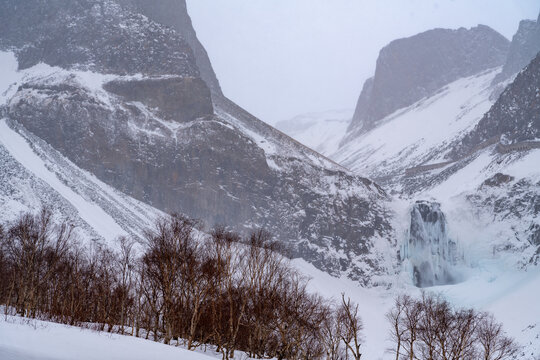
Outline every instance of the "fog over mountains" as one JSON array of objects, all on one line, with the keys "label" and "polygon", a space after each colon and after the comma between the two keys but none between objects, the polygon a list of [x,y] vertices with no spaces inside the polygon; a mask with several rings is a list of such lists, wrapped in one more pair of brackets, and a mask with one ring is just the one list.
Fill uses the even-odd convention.
[{"label": "fog over mountains", "polygon": [[[314,278],[314,290],[339,300],[343,289],[352,294],[366,320],[366,355],[386,360],[387,325],[381,325],[396,293],[444,292],[455,306],[469,306],[494,312],[523,347],[517,358],[536,360],[540,346],[540,314],[537,306],[527,306],[538,299],[540,248],[540,21],[523,20],[511,41],[486,25],[455,29],[438,28],[393,41],[381,49],[373,76],[366,81],[352,109],[307,114],[270,126],[226,97],[205,48],[196,34],[184,0],[164,0],[157,3],[135,0],[4,0],[0,5],[0,223],[14,222],[21,214],[49,206],[56,222],[70,222],[82,244],[113,246],[121,235],[144,245],[156,220],[174,212],[197,220],[197,231],[204,240],[217,224],[246,236],[256,229],[265,229],[300,273]],[[516,293],[528,308],[509,309]]]}]

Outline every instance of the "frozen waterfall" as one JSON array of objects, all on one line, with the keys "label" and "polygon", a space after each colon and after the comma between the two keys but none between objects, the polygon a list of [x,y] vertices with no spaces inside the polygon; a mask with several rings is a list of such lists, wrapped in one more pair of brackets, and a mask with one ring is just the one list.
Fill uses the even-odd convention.
[{"label": "frozen waterfall", "polygon": [[444,213],[440,210],[440,203],[425,201],[417,201],[411,211],[411,223],[400,251],[400,258],[409,265],[415,286],[424,287],[454,283],[458,281],[460,276],[456,272],[456,266],[462,257],[459,253],[457,243],[448,236],[447,223]]}]

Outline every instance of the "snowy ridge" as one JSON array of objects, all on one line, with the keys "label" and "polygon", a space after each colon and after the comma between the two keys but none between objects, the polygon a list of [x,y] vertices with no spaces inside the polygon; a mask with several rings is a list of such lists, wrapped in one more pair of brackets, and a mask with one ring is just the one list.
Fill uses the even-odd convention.
[{"label": "snowy ridge", "polygon": [[297,139],[263,122],[226,98],[215,96],[214,101],[217,115],[229,122],[245,134],[250,137],[264,150],[268,157],[275,155],[283,157],[294,157],[300,160],[304,160],[317,166],[331,170],[344,171],[348,172],[348,170],[337,162],[303,143]]},{"label": "snowy ridge", "polygon": [[330,157],[356,172],[365,174],[376,179],[402,176],[405,170],[418,165],[441,162],[453,143],[469,132],[489,109],[494,102],[489,98],[492,92],[491,82],[501,68],[496,68],[471,77],[458,80],[441,89],[434,95],[405,108],[401,109],[381,120],[380,125],[370,131],[358,135],[348,134],[341,148]]}]

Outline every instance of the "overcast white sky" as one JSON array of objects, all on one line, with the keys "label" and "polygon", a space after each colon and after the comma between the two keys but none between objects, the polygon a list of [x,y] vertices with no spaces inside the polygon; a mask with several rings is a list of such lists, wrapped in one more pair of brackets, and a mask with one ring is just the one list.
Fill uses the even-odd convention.
[{"label": "overcast white sky", "polygon": [[372,75],[379,50],[391,40],[412,35],[435,27],[454,28],[475,26],[480,23],[488,25],[511,39],[521,19],[537,19],[540,8],[540,0],[188,0],[188,8],[200,40],[207,50],[225,94],[240,105],[271,124],[307,112],[354,108],[364,80]]}]

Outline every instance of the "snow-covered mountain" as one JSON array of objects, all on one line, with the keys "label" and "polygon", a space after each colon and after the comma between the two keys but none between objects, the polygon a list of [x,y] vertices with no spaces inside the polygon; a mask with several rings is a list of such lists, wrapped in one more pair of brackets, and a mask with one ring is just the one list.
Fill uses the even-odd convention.
[{"label": "snow-covered mountain", "polygon": [[275,124],[276,128],[307,146],[324,155],[332,154],[338,150],[340,141],[345,135],[351,121],[353,114],[353,110],[330,110],[326,112],[302,114],[290,119],[281,121]]},{"label": "snow-covered mountain", "polygon": [[[224,97],[209,60],[192,27],[184,1],[165,0],[155,7],[139,0],[6,0],[0,6],[0,215],[5,221],[44,205],[53,206],[56,216],[77,225],[81,238],[111,243],[119,234],[139,238],[158,216],[175,210],[210,224],[223,223],[242,231],[264,226],[290,247],[296,267],[313,278],[312,289],[332,298],[344,291],[361,304],[361,316],[365,319],[366,357],[385,359],[387,333],[384,316],[397,292],[420,293],[419,286],[444,293],[455,305],[472,306],[493,311],[525,347],[521,359],[536,359],[540,348],[538,297],[540,250],[540,101],[540,56],[518,75],[501,76],[509,67],[511,55],[536,29],[533,22],[523,23],[512,44],[485,25],[468,30],[435,30],[391,43],[381,52],[375,76],[366,82],[355,113],[343,111],[303,115],[272,128]],[[29,334],[17,324],[1,323],[0,330],[14,337],[0,337],[0,356],[5,348],[19,356],[34,356],[21,350]],[[71,337],[72,330],[52,326],[52,333]],[[130,341],[132,351],[159,351]],[[48,347],[50,357],[56,356],[53,347]],[[92,338],[99,347],[103,339]]]},{"label": "snow-covered mountain", "polygon": [[[394,225],[398,238],[397,252],[401,266],[400,280],[410,285],[429,286],[430,290],[441,291],[457,304],[470,304],[495,311],[513,330],[516,337],[528,341],[524,357],[535,359],[540,348],[537,317],[513,310],[512,302],[532,303],[538,295],[533,285],[537,280],[540,249],[540,170],[540,122],[538,103],[540,57],[528,59],[524,70],[520,67],[505,75],[517,53],[522,59],[529,55],[518,44],[519,40],[534,33],[536,22],[523,22],[507,56],[502,50],[495,62],[479,62],[476,72],[447,77],[444,84],[423,93],[422,98],[415,101],[405,99],[403,104],[367,127],[351,125],[335,153],[326,155],[353,171],[372,178],[394,196],[395,215]],[[371,98],[374,79],[365,83],[357,108],[366,109],[373,103],[391,102],[394,94],[379,94],[379,98]],[[395,71],[410,74],[412,83],[422,83],[423,77],[407,70],[407,54],[394,54]],[[304,139],[314,127],[294,129],[296,139]],[[422,64],[427,68],[446,67],[445,63],[431,62]],[[322,146],[315,141],[323,138],[321,133],[313,137],[313,146]]]},{"label": "snow-covered mountain", "polygon": [[[67,220],[76,226],[80,237],[85,240],[104,241],[111,244],[117,236],[127,235],[140,239],[145,229],[152,225],[155,219],[165,213],[130,197],[99,180],[96,176],[79,168],[44,141],[26,130],[19,124],[3,117],[0,122],[0,217],[8,222],[24,212],[34,212],[45,205],[53,209],[58,221]],[[18,85],[26,76],[38,76],[46,72],[47,66],[40,65],[27,72],[17,70],[18,65],[15,57],[12,53],[0,52],[0,61],[3,71],[3,76],[1,82],[0,105],[4,105],[16,91]]]},{"label": "snow-covered mountain", "polygon": [[[412,105],[401,108],[380,120],[374,128],[361,131],[349,130],[339,150],[330,157],[354,171],[372,177],[391,193],[404,200],[406,209],[416,200],[428,200],[440,205],[450,232],[454,232],[454,237],[477,248],[464,252],[484,258],[507,251],[506,255],[500,255],[517,267],[536,262],[538,217],[538,157],[540,122],[538,115],[538,97],[540,66],[538,56],[517,77],[513,75],[500,84],[493,80],[501,75],[502,67],[489,68],[467,77],[463,77],[446,85]],[[434,253],[446,254],[449,250],[441,248]],[[497,87],[507,88],[500,96]],[[435,240],[446,234],[432,235]],[[406,262],[408,254],[401,254]],[[400,211],[409,214],[410,209]],[[399,57],[394,60],[399,63]]]},{"label": "snow-covered mountain", "polygon": [[408,38],[394,40],[380,51],[374,76],[367,80],[360,95],[347,139],[353,140],[357,133],[366,131],[377,126],[380,120],[400,109],[411,105],[425,97],[429,97],[442,87],[460,78],[471,76],[503,64],[509,47],[508,40],[492,29],[483,25],[469,29],[461,28],[456,30],[442,29],[430,30]]},{"label": "snow-covered mountain", "polygon": [[337,161],[354,171],[363,173],[385,184],[399,182],[408,169],[424,164],[444,162],[444,156],[451,148],[452,143],[461,139],[468,131],[472,130],[485,113],[489,110],[493,103],[491,99],[491,82],[501,68],[495,68],[470,77],[459,79],[442,88],[434,95],[423,99],[412,105],[399,110],[379,121],[379,125],[371,130],[359,134],[343,144],[337,152],[331,155]]},{"label": "snow-covered mountain", "polygon": [[174,21],[163,13],[168,7],[150,9],[137,2],[80,0],[24,1],[17,0],[0,3],[0,47],[5,58],[16,57],[16,65],[5,71],[4,95],[2,115],[8,127],[20,133],[25,132],[46,143],[73,164],[111,187],[164,212],[179,212],[204,221],[209,226],[220,222],[242,231],[262,227],[274,233],[289,249],[293,256],[299,256],[334,274],[346,274],[365,283],[372,283],[374,275],[387,273],[394,265],[384,250],[395,245],[389,214],[389,198],[378,185],[347,170],[254,117],[221,95],[217,83],[208,87],[211,68],[198,66],[205,59],[197,46],[183,0],[175,9],[183,14]]}]

